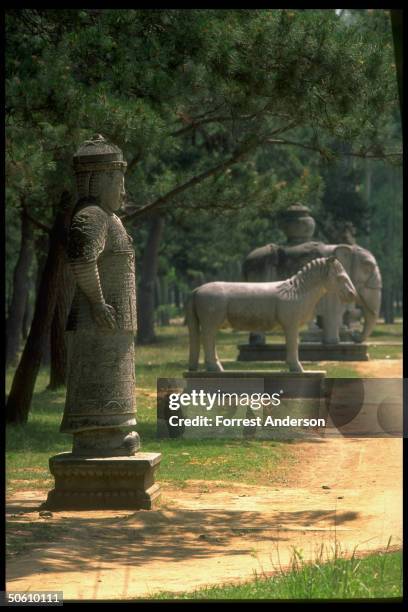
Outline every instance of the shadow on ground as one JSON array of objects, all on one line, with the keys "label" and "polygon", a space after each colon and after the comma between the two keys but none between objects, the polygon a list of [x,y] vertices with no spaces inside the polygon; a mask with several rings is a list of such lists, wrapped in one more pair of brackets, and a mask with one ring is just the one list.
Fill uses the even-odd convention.
[{"label": "shadow on ground", "polygon": [[[217,554],[228,555],[250,554],[255,540],[266,540],[271,543],[287,542],[290,538],[289,531],[337,528],[351,523],[359,517],[359,512],[322,509],[272,512],[266,516],[264,512],[210,509],[199,509],[189,510],[164,507],[152,512],[143,511],[115,513],[80,512],[54,512],[52,517],[43,519],[38,516],[38,501],[17,499],[8,505],[9,519],[7,530],[9,538],[21,537],[31,552],[36,548],[34,566],[14,564],[13,579],[39,572],[76,572],[104,564],[115,564],[136,566],[147,561],[174,562],[212,557],[216,560]],[[17,554],[13,559],[18,560],[21,555]]]}]

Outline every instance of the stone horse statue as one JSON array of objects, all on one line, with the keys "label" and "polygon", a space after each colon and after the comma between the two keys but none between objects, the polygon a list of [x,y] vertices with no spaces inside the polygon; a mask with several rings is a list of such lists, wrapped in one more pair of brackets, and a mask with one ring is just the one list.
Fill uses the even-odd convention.
[{"label": "stone horse statue", "polygon": [[229,326],[238,330],[251,331],[257,330],[268,331],[279,325],[283,328],[286,339],[286,361],[291,372],[304,372],[298,356],[298,328],[312,318],[317,303],[326,292],[335,292],[344,303],[350,303],[356,299],[356,291],[354,286],[340,261],[332,257],[315,259],[307,264],[298,272],[286,280],[275,282],[211,282],[194,289],[187,304],[186,320],[189,330],[190,350],[189,371],[198,370],[200,347],[200,332],[205,354],[205,363],[207,371],[224,371],[216,353],[215,342],[216,333],[219,328]]}]

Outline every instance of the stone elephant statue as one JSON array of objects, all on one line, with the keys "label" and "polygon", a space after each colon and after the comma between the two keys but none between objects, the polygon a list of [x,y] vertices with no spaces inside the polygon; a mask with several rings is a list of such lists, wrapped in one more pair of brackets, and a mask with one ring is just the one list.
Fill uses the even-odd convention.
[{"label": "stone elephant statue", "polygon": [[[336,256],[344,266],[358,293],[357,305],[362,308],[364,319],[364,326],[362,332],[353,336],[354,342],[364,342],[372,332],[378,318],[381,302],[381,295],[382,283],[380,271],[375,258],[370,251],[357,245],[330,245],[320,242],[312,241],[293,246],[283,246],[271,244],[256,249],[249,254],[243,264],[243,276],[245,281],[279,281],[290,277],[311,260],[322,257]],[[323,343],[330,344],[340,342],[339,332],[342,322],[345,307],[335,295],[326,295],[317,305],[316,312],[320,317],[323,330]],[[264,337],[260,334],[252,334],[250,343],[264,343]]]}]

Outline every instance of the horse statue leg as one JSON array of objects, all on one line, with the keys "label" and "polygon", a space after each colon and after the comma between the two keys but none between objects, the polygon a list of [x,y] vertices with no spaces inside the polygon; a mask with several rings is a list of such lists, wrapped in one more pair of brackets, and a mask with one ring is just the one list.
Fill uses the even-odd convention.
[{"label": "horse statue leg", "polygon": [[189,371],[197,371],[198,369],[200,352],[200,327],[199,320],[195,311],[194,304],[194,297],[191,295],[186,305],[186,321],[189,332]]},{"label": "horse statue leg", "polygon": [[202,341],[204,350],[206,371],[219,372],[224,371],[223,367],[219,360],[216,352],[215,341],[217,330],[217,326],[215,326],[209,322],[205,325],[202,324]]},{"label": "horse statue leg", "polygon": [[287,324],[284,328],[284,330],[286,341],[286,362],[289,368],[289,372],[303,372],[304,370],[299,360],[299,350],[298,325],[292,322]]}]

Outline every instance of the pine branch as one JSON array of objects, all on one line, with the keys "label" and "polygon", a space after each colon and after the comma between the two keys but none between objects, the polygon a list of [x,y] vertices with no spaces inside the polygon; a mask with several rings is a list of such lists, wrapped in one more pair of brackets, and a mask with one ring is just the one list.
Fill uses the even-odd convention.
[{"label": "pine branch", "polygon": [[222,172],[234,164],[252,149],[259,145],[259,141],[255,144],[249,145],[243,147],[235,152],[230,158],[215,166],[193,177],[184,183],[171,190],[151,203],[142,207],[134,212],[125,214],[121,218],[122,220],[126,220],[130,218],[140,217],[152,212],[154,210],[188,189],[193,187],[209,177]]},{"label": "pine branch", "polygon": [[[325,156],[326,154],[325,150],[315,145],[307,144],[299,142],[289,140],[285,139],[275,139],[269,138],[265,140],[265,144],[282,145],[287,145],[296,146],[304,149],[313,151]],[[397,157],[402,156],[402,150],[397,152],[383,153],[376,153],[372,154],[363,152],[342,152],[341,155],[346,156],[358,157],[366,159],[382,159],[392,157]]]},{"label": "pine branch", "polygon": [[[157,208],[171,200],[175,197],[206,179],[217,174],[220,174],[233,165],[249,152],[266,142],[265,139],[259,138],[241,146],[230,158],[219,164],[193,177],[184,183],[171,190],[151,203],[144,206],[132,212],[126,213],[120,217],[125,221],[131,218],[138,218],[150,213]],[[273,135],[289,130],[296,126],[295,120],[292,123],[278,128],[271,133]]]}]

